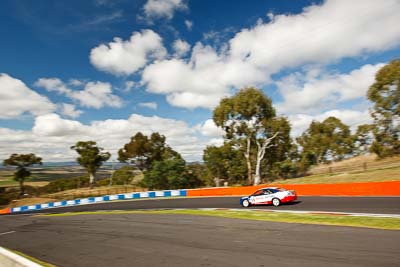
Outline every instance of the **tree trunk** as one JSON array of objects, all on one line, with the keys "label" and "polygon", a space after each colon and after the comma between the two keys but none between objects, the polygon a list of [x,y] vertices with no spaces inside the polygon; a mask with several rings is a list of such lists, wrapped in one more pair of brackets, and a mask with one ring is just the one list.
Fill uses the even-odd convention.
[{"label": "tree trunk", "polygon": [[90,173],[89,176],[90,189],[92,189],[95,181],[95,173]]},{"label": "tree trunk", "polygon": [[23,180],[19,180],[20,192],[20,197],[23,197],[25,193],[24,182]]},{"label": "tree trunk", "polygon": [[215,186],[218,187],[220,186],[220,179],[217,177],[214,178]]},{"label": "tree trunk", "polygon": [[255,172],[254,185],[259,185],[261,181],[261,177],[260,172],[262,157],[258,155],[260,154],[258,152],[257,155],[258,153],[257,158],[256,167]]},{"label": "tree trunk", "polygon": [[247,138],[247,142],[246,153],[245,151],[244,155],[246,159],[247,166],[248,180],[248,184],[252,184],[252,168],[250,155],[251,137],[249,137]]},{"label": "tree trunk", "polygon": [[261,167],[261,162],[265,155],[265,152],[272,140],[277,136],[279,132],[276,132],[272,137],[265,139],[264,143],[262,145],[258,140],[257,143],[257,157],[255,173],[254,185],[259,185],[261,181],[260,169]]}]

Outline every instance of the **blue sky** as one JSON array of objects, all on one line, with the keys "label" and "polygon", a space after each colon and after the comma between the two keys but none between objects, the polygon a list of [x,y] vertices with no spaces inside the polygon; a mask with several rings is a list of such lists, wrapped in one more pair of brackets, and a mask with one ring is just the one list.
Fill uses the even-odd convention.
[{"label": "blue sky", "polygon": [[[168,143],[190,160],[200,160],[205,145],[221,144],[221,131],[210,121],[212,110],[221,98],[233,94],[244,86],[257,86],[272,98],[278,113],[288,117],[292,124],[293,136],[300,134],[312,120],[319,120],[334,115],[353,127],[371,120],[367,109],[372,105],[366,100],[365,94],[377,70],[389,61],[398,58],[400,41],[399,19],[400,3],[395,0],[383,1],[266,1],[156,0],[128,1],[95,0],[89,1],[5,1],[0,2],[0,74],[0,158],[14,152],[23,153],[33,152],[43,156],[46,161],[60,161],[72,159],[75,155],[67,148],[78,140],[93,139],[113,153],[137,131],[149,132],[158,131],[166,135]],[[17,151],[8,151],[11,143]]]}]

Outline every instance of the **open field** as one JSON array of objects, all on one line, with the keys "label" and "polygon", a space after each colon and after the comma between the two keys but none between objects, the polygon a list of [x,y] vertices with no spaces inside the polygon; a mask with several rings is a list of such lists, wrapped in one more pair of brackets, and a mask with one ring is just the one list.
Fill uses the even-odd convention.
[{"label": "open field", "polygon": [[[31,177],[24,184],[37,187],[45,186],[49,182],[53,180],[65,178],[74,178],[79,176],[86,175],[86,171],[82,167],[74,166],[70,166],[66,167],[37,167],[30,169],[32,174]],[[9,169],[0,169],[0,187],[9,187],[18,186],[17,182],[13,180],[13,170]],[[111,175],[111,169],[103,168],[98,171],[97,176],[98,179],[107,178]]]}]

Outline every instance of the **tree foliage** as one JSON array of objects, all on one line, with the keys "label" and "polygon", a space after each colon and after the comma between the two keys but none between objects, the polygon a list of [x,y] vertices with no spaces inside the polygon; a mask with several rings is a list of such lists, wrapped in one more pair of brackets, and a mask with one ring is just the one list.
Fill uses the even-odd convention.
[{"label": "tree foliage", "polygon": [[240,183],[245,183],[247,170],[246,167],[246,162],[242,152],[235,148],[231,142],[225,142],[221,147],[213,146],[207,146],[203,154],[203,160],[205,165],[208,172],[208,176],[211,176],[211,180],[216,181],[217,187],[219,184],[219,180],[223,180],[227,181],[231,184]]},{"label": "tree foliage", "polygon": [[178,153],[171,148],[166,144],[166,140],[165,136],[161,135],[157,132],[153,133],[148,137],[140,132],[137,132],[131,139],[129,143],[125,144],[123,148],[118,151],[118,160],[122,162],[128,162],[132,164],[140,170],[143,171],[149,170],[151,167],[153,162],[158,161],[162,161],[164,156],[170,154],[178,156]]},{"label": "tree foliage", "polygon": [[354,135],[354,151],[355,155],[359,155],[368,153],[369,152],[374,141],[374,137],[373,133],[374,129],[374,125],[368,124],[364,124],[358,126],[356,131]]},{"label": "tree foliage", "polygon": [[114,171],[112,175],[112,183],[116,185],[125,185],[130,184],[133,180],[135,176],[134,170],[132,166],[123,166],[117,170]]},{"label": "tree foliage", "polygon": [[287,118],[283,117],[279,117],[274,119],[267,125],[268,131],[273,132],[279,132],[279,134],[272,140],[268,149],[268,153],[265,157],[265,159],[262,164],[262,175],[265,177],[270,177],[270,180],[280,177],[292,177],[297,176],[299,168],[297,165],[297,147],[290,136],[291,128],[290,124]]},{"label": "tree foliage", "polygon": [[145,172],[144,178],[142,181],[142,185],[149,188],[150,190],[157,189],[170,189],[189,188],[193,188],[202,185],[202,181],[197,177],[195,173],[188,171],[186,166],[186,162],[182,159],[180,155],[164,155],[162,161],[155,161],[152,166],[151,169]]},{"label": "tree foliage", "polygon": [[333,117],[329,117],[322,122],[314,121],[310,124],[309,128],[299,137],[298,136],[297,141],[302,148],[302,160],[307,162],[309,165],[339,160],[343,159],[353,153],[353,139],[349,127],[343,123],[337,118]]},{"label": "tree foliage", "polygon": [[20,196],[24,195],[24,182],[31,174],[32,173],[28,170],[28,166],[29,167],[36,164],[42,164],[42,158],[38,157],[35,154],[32,153],[28,154],[12,154],[9,158],[4,160],[3,163],[6,166],[14,166],[16,167],[16,171],[14,173],[14,180],[19,182],[20,188]]},{"label": "tree foliage", "polygon": [[103,148],[97,146],[97,143],[93,141],[80,141],[70,148],[74,150],[80,155],[76,159],[78,163],[86,169],[90,177],[90,187],[93,187],[95,180],[95,176],[96,172],[102,165],[106,161],[112,156],[109,152],[103,152]]},{"label": "tree foliage", "polygon": [[390,156],[396,154],[400,154],[400,60],[397,59],[380,69],[376,75],[374,84],[369,88],[368,97],[374,104],[372,115],[374,119],[374,131],[375,140],[372,145],[371,150],[380,157]]}]

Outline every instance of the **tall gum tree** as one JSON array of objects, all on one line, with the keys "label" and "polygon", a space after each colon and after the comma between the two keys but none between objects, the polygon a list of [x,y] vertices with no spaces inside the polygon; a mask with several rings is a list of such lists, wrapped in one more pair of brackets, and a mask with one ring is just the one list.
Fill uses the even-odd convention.
[{"label": "tall gum tree", "polygon": [[[265,152],[271,142],[279,133],[269,131],[267,126],[276,116],[275,109],[273,108],[271,99],[263,94],[261,90],[251,87],[242,89],[235,95],[229,98],[225,98],[221,100],[219,105],[214,110],[213,115],[213,119],[216,125],[224,129],[226,138],[236,143],[243,153],[246,160],[247,168],[248,184],[254,183],[256,185],[261,182],[260,173],[261,162],[265,155]],[[253,181],[252,147],[256,145],[257,149],[256,156],[255,176]]]},{"label": "tall gum tree", "polygon": [[34,154],[30,153],[31,154],[12,154],[9,158],[4,160],[3,163],[6,166],[16,166],[16,170],[14,174],[14,180],[19,182],[20,190],[20,196],[24,196],[24,182],[31,174],[32,173],[28,170],[28,166],[29,167],[36,164],[42,164],[42,158],[38,157]]},{"label": "tall gum tree", "polygon": [[400,58],[392,61],[377,72],[374,84],[369,88],[368,95],[368,99],[374,103],[372,114],[374,121],[374,131],[375,140],[372,145],[371,150],[376,153],[380,158],[396,154],[400,154]]},{"label": "tall gum tree", "polygon": [[73,146],[71,146],[71,149],[75,150],[79,155],[76,160],[82,166],[86,169],[89,175],[90,188],[92,188],[95,181],[95,177],[97,170],[101,167],[103,163],[107,161],[112,155],[108,152],[103,152],[103,148],[97,146],[96,142],[92,141],[79,141]]}]

